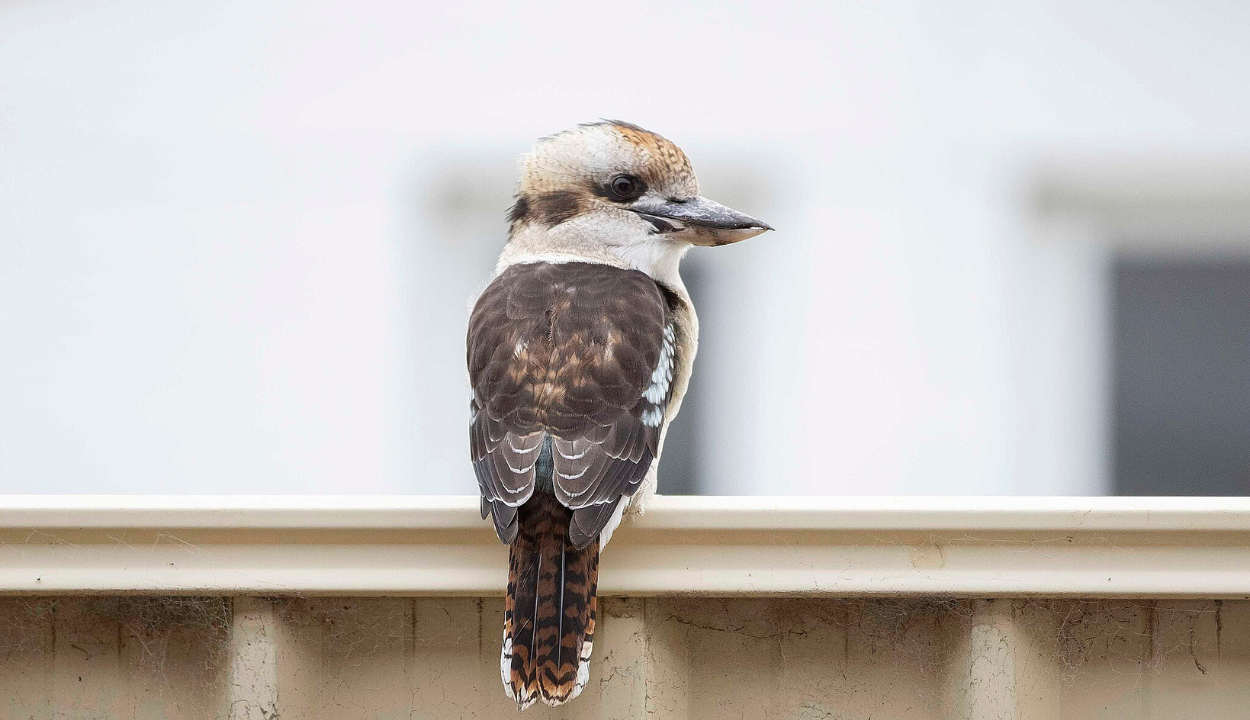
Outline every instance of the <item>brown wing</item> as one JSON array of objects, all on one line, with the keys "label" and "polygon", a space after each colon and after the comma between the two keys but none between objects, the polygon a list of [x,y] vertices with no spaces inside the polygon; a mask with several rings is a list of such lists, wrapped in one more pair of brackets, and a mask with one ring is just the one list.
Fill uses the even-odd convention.
[{"label": "brown wing", "polygon": [[468,359],[471,386],[470,419],[471,456],[481,491],[483,517],[491,512],[500,538],[507,543],[517,536],[516,509],[530,498],[537,485],[548,483],[559,502],[575,510],[569,534],[579,548],[596,538],[620,498],[635,493],[658,452],[659,438],[670,396],[677,349],[666,300],[656,283],[644,273],[591,263],[532,263],[509,267],[488,286],[475,305],[469,324]]}]

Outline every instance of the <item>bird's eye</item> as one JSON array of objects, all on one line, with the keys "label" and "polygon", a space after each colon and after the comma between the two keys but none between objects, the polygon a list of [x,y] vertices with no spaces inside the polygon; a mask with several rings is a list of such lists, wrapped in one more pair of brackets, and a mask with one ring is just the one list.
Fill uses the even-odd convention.
[{"label": "bird's eye", "polygon": [[641,196],[645,188],[642,182],[638,178],[628,175],[619,175],[610,180],[609,187],[612,194],[616,199],[623,200],[631,200],[636,199]]}]

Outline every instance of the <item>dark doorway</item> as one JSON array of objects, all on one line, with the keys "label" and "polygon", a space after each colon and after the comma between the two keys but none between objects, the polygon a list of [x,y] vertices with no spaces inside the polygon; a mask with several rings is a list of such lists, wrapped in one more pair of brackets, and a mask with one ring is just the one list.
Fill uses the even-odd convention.
[{"label": "dark doorway", "polygon": [[1250,495],[1250,260],[1201,261],[1166,259],[1120,259],[1114,264],[1113,359],[1113,427],[1115,492],[1121,495]]}]

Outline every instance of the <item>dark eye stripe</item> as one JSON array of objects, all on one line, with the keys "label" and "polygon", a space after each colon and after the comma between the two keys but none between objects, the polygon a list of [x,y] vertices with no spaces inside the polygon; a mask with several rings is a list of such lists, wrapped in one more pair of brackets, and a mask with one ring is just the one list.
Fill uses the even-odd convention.
[{"label": "dark eye stripe", "polygon": [[626,174],[620,174],[613,177],[604,185],[595,187],[595,194],[617,202],[628,202],[638,199],[646,192],[646,184],[637,176]]}]

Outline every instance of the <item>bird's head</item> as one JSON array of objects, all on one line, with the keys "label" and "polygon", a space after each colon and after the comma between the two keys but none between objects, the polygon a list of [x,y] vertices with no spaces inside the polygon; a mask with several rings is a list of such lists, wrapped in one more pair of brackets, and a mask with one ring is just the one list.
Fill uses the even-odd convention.
[{"label": "bird's head", "polygon": [[750,238],[771,229],[766,223],[702,197],[691,164],[681,149],[667,139],[633,125],[617,121],[603,121],[577,127],[542,139],[521,161],[521,175],[515,203],[510,214],[513,238],[522,232],[575,237],[580,243],[641,252],[682,252],[691,245],[720,246]]}]

